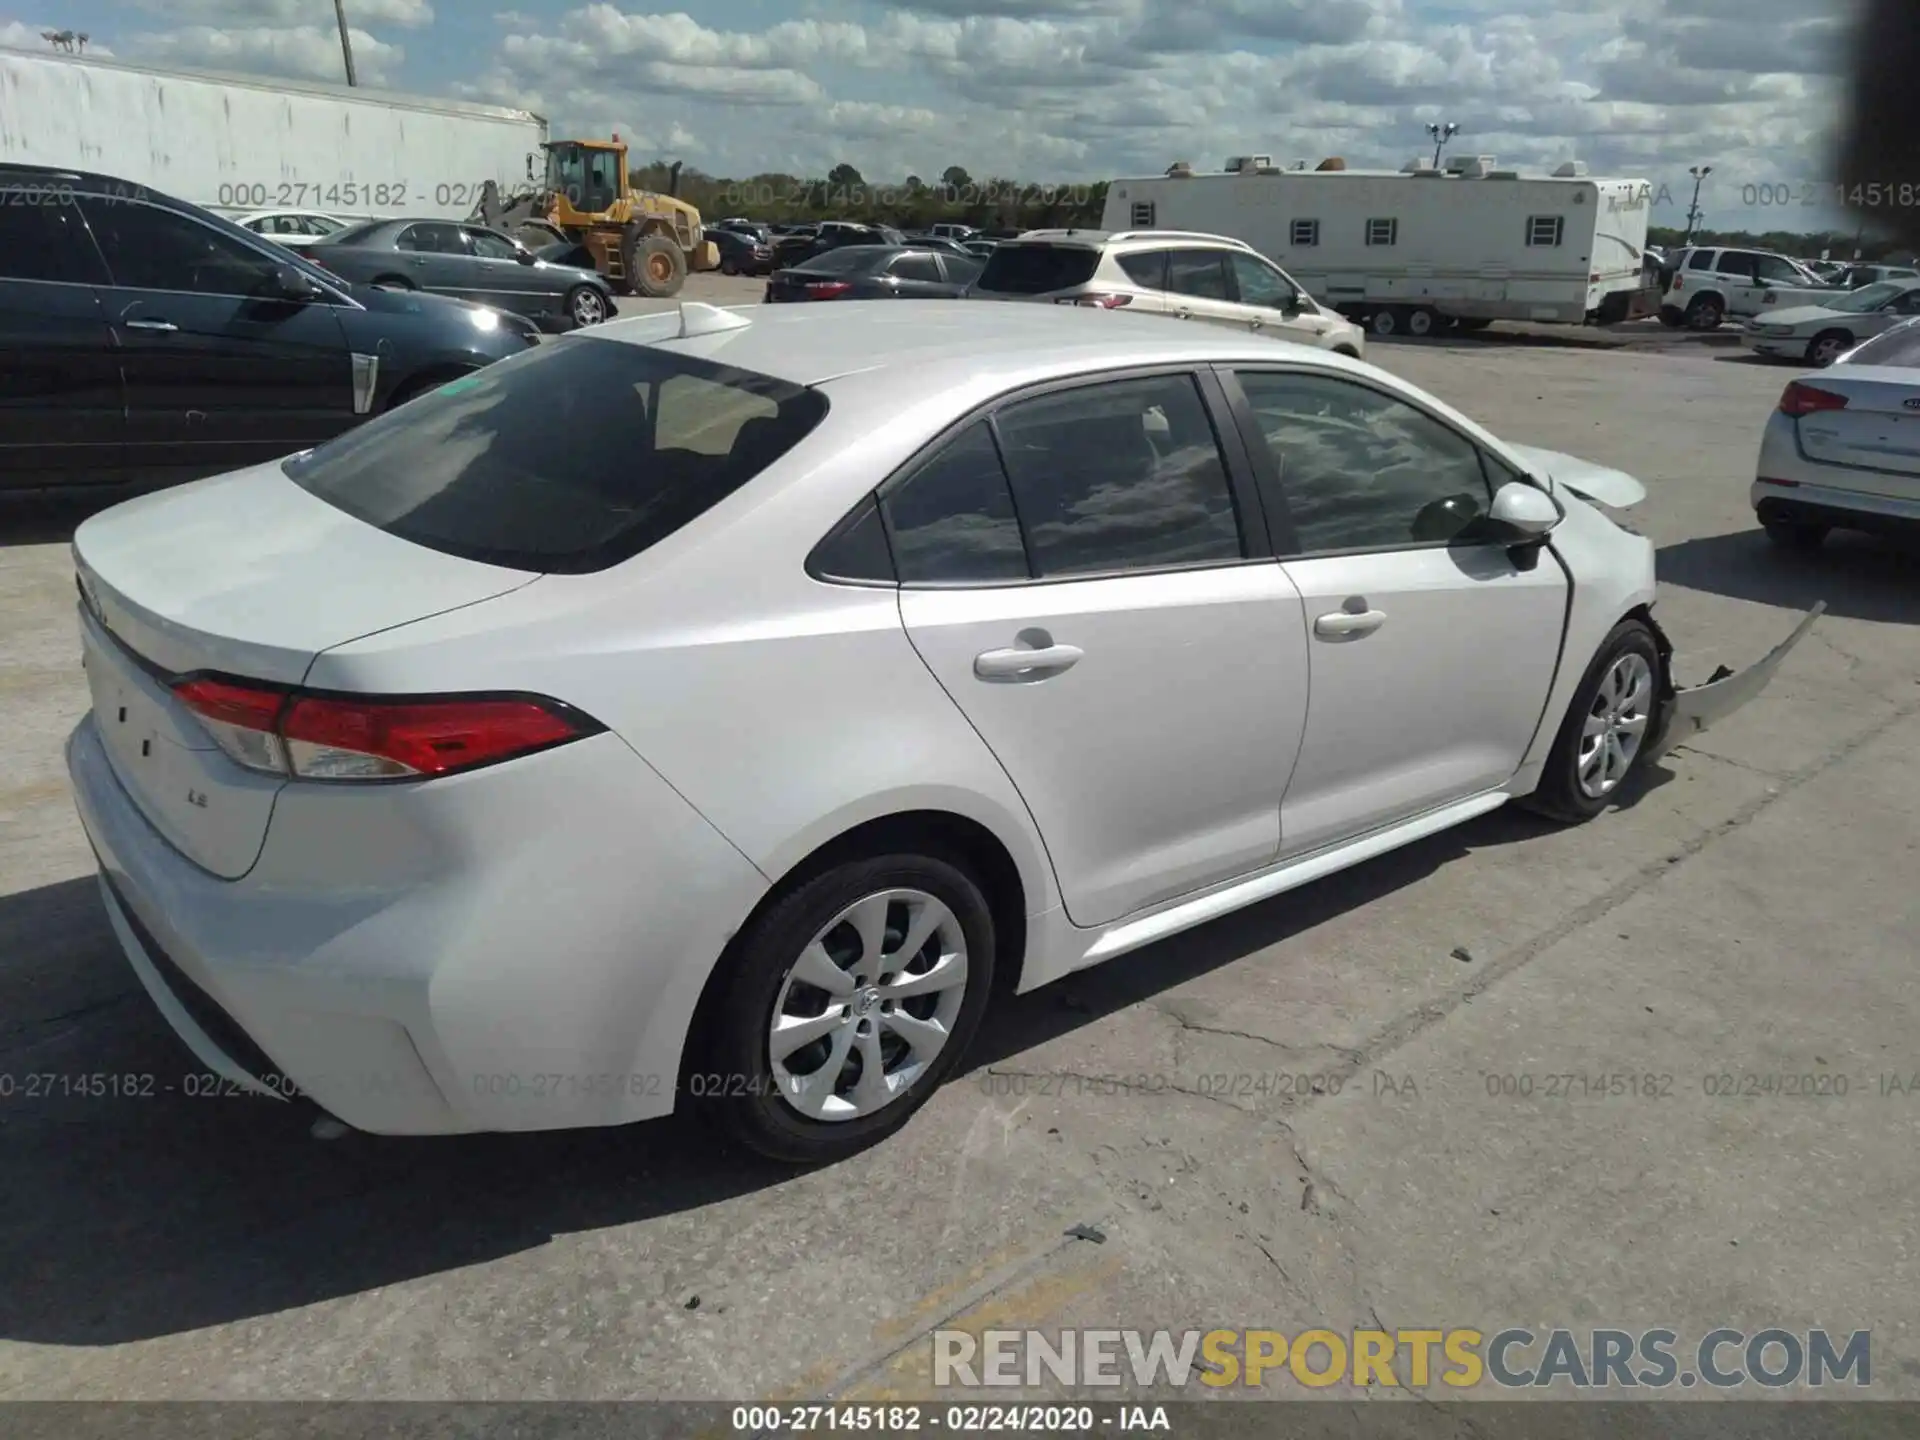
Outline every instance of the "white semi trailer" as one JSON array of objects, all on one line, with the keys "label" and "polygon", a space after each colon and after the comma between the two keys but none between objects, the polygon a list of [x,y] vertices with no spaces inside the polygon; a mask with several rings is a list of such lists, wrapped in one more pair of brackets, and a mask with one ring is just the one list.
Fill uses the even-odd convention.
[{"label": "white semi trailer", "polygon": [[1115,179],[1109,186],[1102,228],[1115,231],[1160,228],[1210,232],[1244,240],[1279,264],[1316,298],[1384,334],[1424,334],[1452,323],[1475,329],[1498,319],[1569,324],[1614,323],[1657,308],[1657,291],[1648,288],[1644,265],[1652,187],[1643,179],[1590,177],[1584,164],[1569,161],[1550,174],[1501,168],[1492,156],[1462,157],[1437,170],[1429,160],[1413,160],[1401,171],[1348,169],[1331,159],[1315,170],[1278,168],[1268,156],[1233,158],[1224,172],[1202,173],[1178,163],[1161,176]]},{"label": "white semi trailer", "polygon": [[141,66],[91,56],[0,48],[0,161],[101,172],[231,216],[272,209],[315,210],[346,218],[394,215],[465,219],[474,211],[487,180],[510,192],[543,170],[547,120],[528,111],[322,83]]}]

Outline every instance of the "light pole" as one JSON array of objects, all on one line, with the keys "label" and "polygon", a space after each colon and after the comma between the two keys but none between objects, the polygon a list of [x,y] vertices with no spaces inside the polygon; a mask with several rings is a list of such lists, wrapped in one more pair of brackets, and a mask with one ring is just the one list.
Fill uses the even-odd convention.
[{"label": "light pole", "polygon": [[1437,171],[1440,167],[1441,155],[1444,147],[1459,130],[1459,126],[1452,122],[1441,123],[1433,122],[1426,125],[1426,130],[1435,143],[1434,167]]},{"label": "light pole", "polygon": [[1699,198],[1702,181],[1713,172],[1711,164],[1691,167],[1689,172],[1695,180],[1692,199],[1688,213],[1685,243],[1690,244],[1700,219]]},{"label": "light pole", "polygon": [[345,67],[346,82],[349,87],[357,85],[348,25],[344,9],[344,0],[334,0],[334,4]]}]

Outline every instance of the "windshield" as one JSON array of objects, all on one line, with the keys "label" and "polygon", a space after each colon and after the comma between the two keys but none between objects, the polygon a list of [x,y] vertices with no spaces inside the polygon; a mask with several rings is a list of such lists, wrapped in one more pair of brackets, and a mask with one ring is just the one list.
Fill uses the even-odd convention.
[{"label": "windshield", "polygon": [[1827,302],[1825,308],[1842,313],[1866,313],[1878,310],[1898,296],[1913,288],[1910,283],[1883,282],[1868,285],[1842,298]]},{"label": "windshield", "polygon": [[1034,295],[1081,286],[1093,277],[1098,264],[1099,251],[1083,246],[1062,246],[1043,244],[1019,244],[999,247],[992,252],[977,283],[978,290],[1001,293]]},{"label": "windshield", "polygon": [[663,539],[754,478],[808,434],[828,410],[823,394],[772,377],[675,355],[650,346],[581,337],[552,343],[461,378],[282,464],[286,475],[308,492],[384,532],[437,551],[522,571],[574,574],[605,570]]}]

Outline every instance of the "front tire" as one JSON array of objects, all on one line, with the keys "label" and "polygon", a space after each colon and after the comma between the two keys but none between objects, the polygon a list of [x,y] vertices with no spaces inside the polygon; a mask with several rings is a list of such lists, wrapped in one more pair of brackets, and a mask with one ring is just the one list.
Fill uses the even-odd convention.
[{"label": "front tire", "polygon": [[1636,618],[1619,622],[1602,643],[1576,691],[1548,759],[1539,787],[1524,803],[1539,813],[1567,824],[1582,823],[1596,816],[1614,799],[1641,762],[1655,728],[1663,687],[1661,651],[1649,626]]},{"label": "front tire", "polygon": [[797,886],[750,923],[730,952],[728,976],[703,1055],[694,1062],[699,1103],[742,1145],[775,1161],[817,1165],[848,1157],[899,1130],[957,1066],[981,1021],[993,984],[995,935],[991,911],[981,887],[964,866],[940,854],[905,852],[843,862]]},{"label": "front tire", "polygon": [[1808,364],[1816,368],[1828,368],[1843,354],[1854,347],[1855,342],[1851,333],[1839,330],[1830,330],[1815,337],[1810,343],[1805,357]]},{"label": "front tire", "polygon": [[1725,318],[1725,304],[1718,296],[1704,295],[1696,298],[1689,304],[1685,312],[1685,321],[1688,328],[1697,332],[1710,332],[1719,329]]},{"label": "front tire", "polygon": [[669,298],[681,291],[687,272],[687,257],[674,239],[662,234],[640,234],[629,232],[623,256],[628,283],[637,294],[649,298]]},{"label": "front tire", "polygon": [[567,294],[564,301],[564,309],[575,328],[583,328],[604,323],[608,317],[608,306],[602,293],[592,286],[583,284],[573,287]]},{"label": "front tire", "polygon": [[1369,321],[1369,328],[1375,336],[1385,338],[1402,333],[1406,329],[1405,319],[1397,307],[1387,307],[1374,312]]}]

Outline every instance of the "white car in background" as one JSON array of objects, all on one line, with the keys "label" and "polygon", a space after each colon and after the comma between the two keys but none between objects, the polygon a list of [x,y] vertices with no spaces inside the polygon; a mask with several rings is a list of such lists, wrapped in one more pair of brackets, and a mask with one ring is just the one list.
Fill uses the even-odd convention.
[{"label": "white car in background", "polygon": [[1816,303],[1802,302],[1778,312],[1765,313],[1745,326],[1746,343],[1758,354],[1823,368],[1864,341],[1920,315],[1920,278],[1881,282]]},{"label": "white car in background", "polygon": [[1243,241],[1211,234],[1166,230],[1147,230],[1112,233],[1088,230],[1035,230],[996,245],[969,293],[976,299],[1029,301],[1157,315],[1261,333],[1360,359],[1366,344],[1361,326],[1314,300],[1288,274]]},{"label": "white car in background", "polygon": [[301,455],[123,504],[84,521],[73,536],[90,710],[68,740],[68,764],[114,932],[154,1002],[206,1067],[251,1092],[302,1091],[349,1125],[396,1135],[608,1125],[701,1105],[745,1145],[790,1161],[842,1157],[897,1127],[962,1060],[996,987],[1025,992],[1519,800],[1570,823],[1608,808],[1648,757],[1758,693],[1787,647],[1745,672],[1675,694],[1655,605],[1654,546],[1604,513],[1646,495],[1626,474],[1501,440],[1433,397],[1360,361],[1247,333],[1063,307],[911,302],[723,310],[696,304],[581,331],[462,378]]},{"label": "white car in background", "polygon": [[1829,368],[1790,381],[1764,430],[1751,497],[1758,518],[1769,538],[1790,549],[1816,550],[1834,529],[1890,533],[1920,531],[1920,319],[1910,319],[1840,356]]},{"label": "white car in background", "polygon": [[280,209],[256,212],[242,217],[236,222],[244,228],[273,241],[302,251],[315,239],[347,228],[349,222],[322,212],[291,209]]}]

